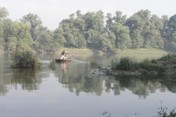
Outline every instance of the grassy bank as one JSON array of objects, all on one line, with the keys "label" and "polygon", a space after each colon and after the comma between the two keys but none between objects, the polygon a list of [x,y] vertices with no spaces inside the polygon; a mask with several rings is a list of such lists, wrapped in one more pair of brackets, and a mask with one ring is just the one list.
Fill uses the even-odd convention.
[{"label": "grassy bank", "polygon": [[71,55],[75,55],[84,56],[89,56],[93,55],[93,51],[89,49],[85,48],[87,49],[83,49],[69,48],[61,48],[63,49],[59,49],[56,53],[57,55],[61,55],[59,54],[64,50],[68,51]]},{"label": "grassy bank", "polygon": [[175,72],[176,68],[176,55],[166,55],[158,59],[154,60],[155,59],[151,60],[146,59],[141,62],[134,62],[130,59],[128,57],[122,58],[121,57],[120,62],[116,63],[117,62],[112,62],[111,67],[113,71],[112,73],[115,75],[123,75],[121,74],[128,75],[145,75],[143,74],[152,75],[157,75],[162,74],[168,76],[175,76],[176,74]]},{"label": "grassy bank", "polygon": [[117,54],[119,58],[128,57],[133,59],[139,62],[143,61],[145,59],[157,59],[168,54],[166,51],[160,49],[150,48],[140,48],[138,49],[131,49],[121,50],[123,51],[119,50],[115,50],[115,51]]},{"label": "grassy bank", "polygon": [[[167,54],[167,52],[163,50],[159,49],[151,48],[141,48],[137,49],[128,49],[122,50],[116,49],[112,50],[117,54],[119,55],[117,56],[126,57],[136,57],[143,56],[144,58],[153,57],[151,58],[156,57],[157,57],[157,58]],[[95,54],[100,55],[107,54],[105,53],[104,53],[101,51],[92,50],[87,48],[83,49],[69,48],[61,48],[63,49],[59,49],[56,53],[56,54],[60,54],[63,50],[69,51],[71,54],[76,55],[82,55],[82,56],[86,55],[86,56]]]}]

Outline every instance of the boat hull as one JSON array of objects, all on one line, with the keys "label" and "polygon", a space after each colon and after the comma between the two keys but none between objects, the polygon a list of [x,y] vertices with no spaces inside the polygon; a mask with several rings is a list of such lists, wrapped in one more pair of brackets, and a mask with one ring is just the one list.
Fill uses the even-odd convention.
[{"label": "boat hull", "polygon": [[60,63],[72,62],[71,61],[71,59],[62,60],[60,59],[55,59],[55,62]]}]

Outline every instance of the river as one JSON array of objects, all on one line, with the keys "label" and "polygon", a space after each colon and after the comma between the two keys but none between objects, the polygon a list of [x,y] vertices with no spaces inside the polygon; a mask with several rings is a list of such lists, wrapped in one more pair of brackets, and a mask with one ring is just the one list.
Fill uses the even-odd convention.
[{"label": "river", "polygon": [[176,82],[170,81],[165,80],[165,78],[144,76],[146,77],[123,76],[119,77],[107,76],[106,75],[97,73],[97,69],[91,67],[92,60],[101,66],[106,67],[111,63],[112,58],[106,56],[96,57],[87,57],[81,56],[72,58],[71,62],[67,64],[55,64],[52,69],[48,67],[49,64],[53,58],[52,56],[40,56],[42,63],[42,68],[39,70],[11,69],[9,65],[10,57],[3,55],[5,56],[0,56],[0,117],[158,117],[157,113],[159,112],[161,107],[167,107],[168,111],[173,109],[176,104],[175,100],[176,98]]}]

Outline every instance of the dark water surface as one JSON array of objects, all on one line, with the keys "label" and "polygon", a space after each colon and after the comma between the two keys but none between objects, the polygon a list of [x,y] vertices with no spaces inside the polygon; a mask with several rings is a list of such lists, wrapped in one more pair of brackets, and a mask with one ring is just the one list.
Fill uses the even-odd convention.
[{"label": "dark water surface", "polygon": [[95,61],[99,64],[103,66],[107,66],[110,64],[111,58],[105,57],[77,57],[73,58],[73,61],[67,64],[56,64],[53,70],[48,67],[49,62],[53,59],[52,56],[41,56],[42,64],[42,69],[34,71],[35,70],[9,69],[9,61],[7,56],[0,56],[0,117],[157,117],[157,113],[161,106],[166,107],[169,109],[173,109],[176,105],[176,82],[172,81],[167,81],[159,77],[139,77],[141,78],[127,76],[129,77],[115,77],[103,75],[98,74],[96,69],[91,68],[91,61]]}]

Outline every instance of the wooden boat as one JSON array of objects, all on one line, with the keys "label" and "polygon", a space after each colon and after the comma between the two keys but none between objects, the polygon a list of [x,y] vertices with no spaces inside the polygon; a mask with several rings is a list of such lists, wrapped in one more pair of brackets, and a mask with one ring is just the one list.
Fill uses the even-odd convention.
[{"label": "wooden boat", "polygon": [[55,62],[60,63],[72,62],[71,61],[71,59],[61,60],[63,59],[55,59]]}]

